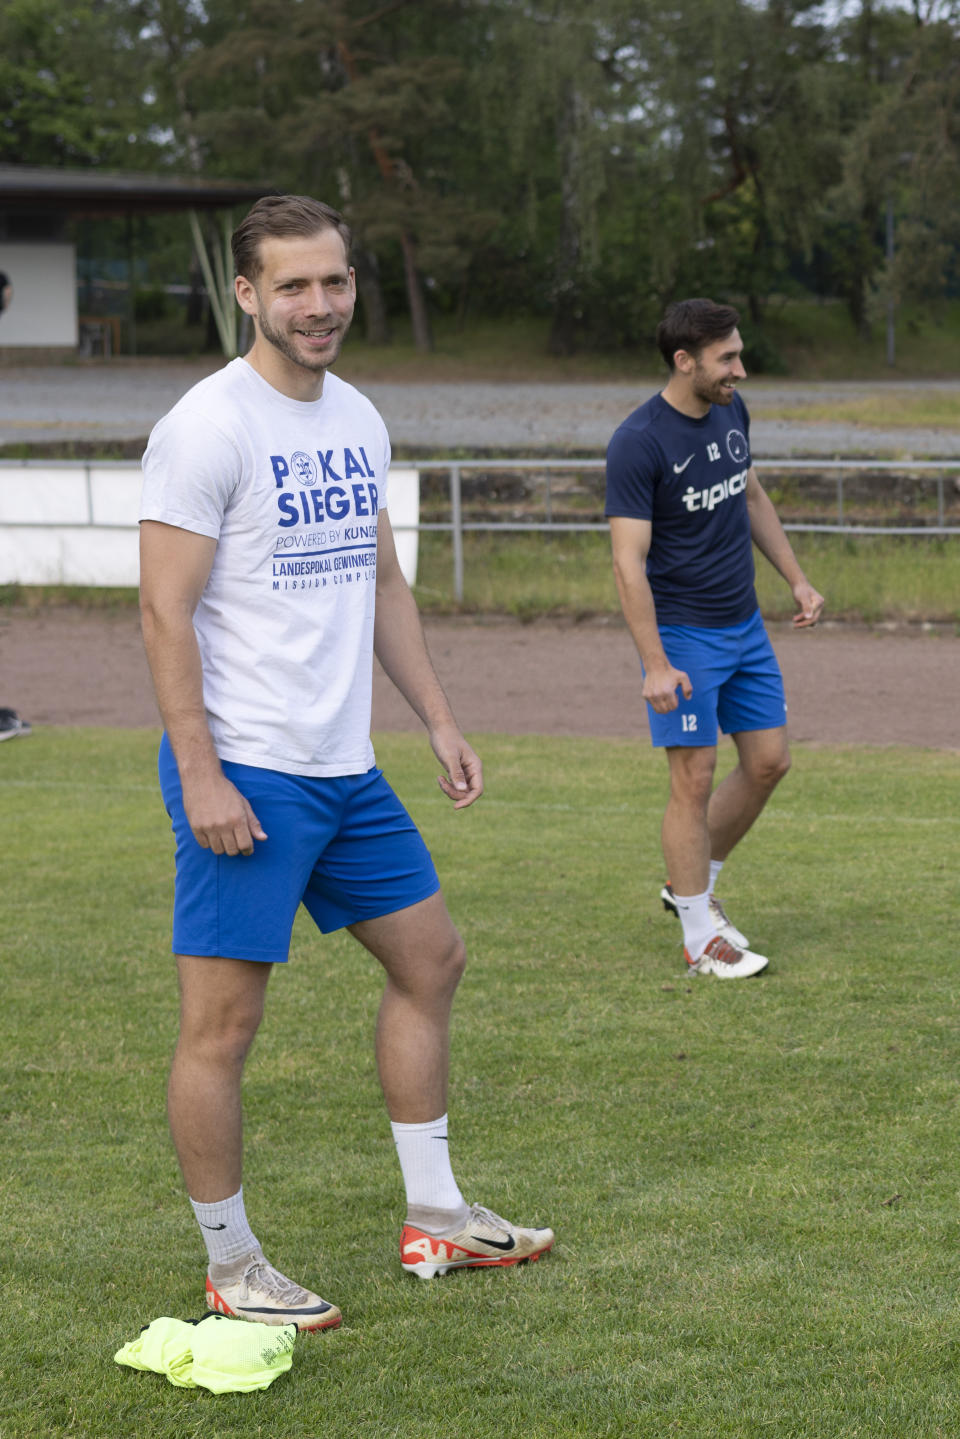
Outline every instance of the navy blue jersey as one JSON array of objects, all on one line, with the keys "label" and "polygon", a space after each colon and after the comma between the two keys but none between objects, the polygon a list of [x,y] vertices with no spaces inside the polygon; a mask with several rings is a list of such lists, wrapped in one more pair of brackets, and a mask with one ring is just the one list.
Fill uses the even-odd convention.
[{"label": "navy blue jersey", "polygon": [[757,608],[750,527],[745,492],[750,464],[749,417],[742,399],[735,393],[729,407],[713,405],[705,416],[696,420],[681,413],[657,394],[632,413],[615,432],[607,451],[606,516],[650,520],[653,531],[645,570],[654,598],[658,623],[718,627],[735,624],[750,617]]}]

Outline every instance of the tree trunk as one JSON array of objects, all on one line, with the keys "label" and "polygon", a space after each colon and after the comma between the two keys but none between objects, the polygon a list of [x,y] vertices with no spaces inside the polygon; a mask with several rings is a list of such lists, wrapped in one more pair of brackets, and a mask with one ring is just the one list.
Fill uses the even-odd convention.
[{"label": "tree trunk", "polygon": [[195,326],[202,322],[204,312],[205,298],[200,267],[195,255],[192,254],[189,269],[189,291],[186,309],[186,325]]},{"label": "tree trunk", "polygon": [[748,309],[752,323],[758,327],[762,326],[766,305],[766,297],[757,290],[754,282],[757,277],[764,276],[763,258],[768,241],[765,224],[758,223],[753,246],[754,263],[751,267],[748,283]]},{"label": "tree trunk", "polygon": [[354,250],[354,260],[358,287],[363,307],[366,340],[373,345],[389,345],[392,339],[387,311],[381,283],[379,263],[375,252],[358,245]]},{"label": "tree trunk", "polygon": [[558,128],[558,145],[561,167],[561,202],[560,225],[552,290],[553,314],[548,345],[550,353],[561,356],[573,354],[578,346],[578,314],[579,308],[578,277],[581,255],[581,238],[577,196],[578,154],[577,118],[578,96],[572,84],[567,91]]},{"label": "tree trunk", "polygon": [[401,242],[403,253],[405,278],[414,344],[417,350],[422,353],[431,353],[435,347],[424,293],[417,267],[414,241],[409,232],[405,231],[401,235]]}]

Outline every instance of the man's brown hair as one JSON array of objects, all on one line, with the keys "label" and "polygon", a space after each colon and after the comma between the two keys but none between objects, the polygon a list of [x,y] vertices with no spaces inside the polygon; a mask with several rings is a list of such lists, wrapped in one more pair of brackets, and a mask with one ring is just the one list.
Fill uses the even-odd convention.
[{"label": "man's brown hair", "polygon": [[675,355],[678,350],[684,350],[696,358],[703,347],[729,335],[738,327],[740,320],[739,312],[730,305],[718,304],[707,298],[694,298],[673,303],[667,309],[657,329],[656,342],[664,359],[671,371],[675,368]]},{"label": "man's brown hair", "polygon": [[231,243],[236,274],[255,284],[263,268],[261,249],[262,241],[269,238],[308,238],[325,229],[335,229],[341,236],[348,259],[351,245],[351,232],[342,215],[331,207],[308,196],[289,195],[265,196],[257,201],[233,232]]}]

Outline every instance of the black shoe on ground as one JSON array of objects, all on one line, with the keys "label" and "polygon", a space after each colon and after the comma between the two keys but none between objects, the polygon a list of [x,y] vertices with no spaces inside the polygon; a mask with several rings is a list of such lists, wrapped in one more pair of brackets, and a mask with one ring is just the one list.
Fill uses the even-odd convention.
[{"label": "black shoe on ground", "polygon": [[20,719],[15,710],[5,707],[0,707],[0,741],[10,739],[18,736],[25,737],[31,733],[31,727],[29,723]]}]

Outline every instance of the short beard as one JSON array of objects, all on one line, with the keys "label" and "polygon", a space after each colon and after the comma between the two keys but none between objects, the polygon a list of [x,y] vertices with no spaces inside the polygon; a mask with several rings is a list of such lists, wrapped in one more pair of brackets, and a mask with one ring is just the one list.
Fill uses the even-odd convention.
[{"label": "short beard", "polygon": [[699,400],[706,404],[719,404],[727,407],[731,402],[736,387],[729,388],[722,386],[721,382],[715,382],[712,387],[700,386],[694,379],[693,393]]},{"label": "short beard", "polygon": [[333,354],[328,356],[312,358],[304,356],[297,351],[290,337],[281,331],[273,329],[266,317],[263,305],[258,303],[258,323],[262,337],[294,364],[312,373],[322,373],[334,363],[339,355],[346,332],[346,327],[339,332],[339,341]]}]

